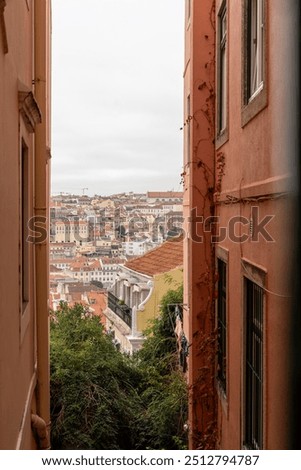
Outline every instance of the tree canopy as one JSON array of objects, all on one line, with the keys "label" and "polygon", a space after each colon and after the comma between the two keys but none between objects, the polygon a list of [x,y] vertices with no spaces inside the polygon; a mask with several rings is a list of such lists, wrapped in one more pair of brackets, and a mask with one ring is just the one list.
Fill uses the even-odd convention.
[{"label": "tree canopy", "polygon": [[85,450],[124,449],[181,449],[186,447],[186,435],[183,427],[187,417],[187,385],[178,366],[174,328],[174,304],[181,302],[182,288],[175,291],[169,291],[162,301],[161,314],[149,328],[143,348],[131,357],[118,351],[97,317],[87,314],[83,306],[79,304],[72,308],[63,303],[51,322],[51,397],[52,449],[81,449]]}]

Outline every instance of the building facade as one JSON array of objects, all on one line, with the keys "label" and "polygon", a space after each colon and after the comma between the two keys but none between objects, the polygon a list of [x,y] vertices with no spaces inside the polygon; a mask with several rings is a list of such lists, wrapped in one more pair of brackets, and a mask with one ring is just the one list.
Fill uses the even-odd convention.
[{"label": "building facade", "polygon": [[0,448],[7,450],[49,448],[50,405],[49,400],[48,301],[48,226],[50,155],[50,0],[36,1],[32,0],[13,2],[0,0],[0,164],[1,192],[0,203],[1,223],[0,319]]},{"label": "building facade", "polygon": [[184,221],[186,235],[184,245],[184,328],[190,344],[187,375],[191,393],[189,409],[189,440],[191,448],[252,449],[287,449],[289,445],[289,345],[290,336],[292,240],[293,222],[292,201],[294,162],[290,140],[290,115],[292,111],[295,86],[293,74],[294,52],[291,32],[297,30],[298,15],[294,2],[277,0],[187,0],[185,28],[184,115]]},{"label": "building facade", "polygon": [[183,277],[183,248],[182,239],[175,241],[169,241],[141,256],[129,261],[125,265],[120,267],[114,284],[108,293],[108,308],[104,313],[107,318],[107,327],[113,331],[122,351],[133,353],[141,347],[145,339],[143,333],[150,325],[150,321],[158,317],[160,313],[160,303],[163,296],[171,289],[175,289],[182,285]]},{"label": "building facade", "polygon": [[89,242],[89,225],[87,221],[83,220],[74,220],[66,218],[63,220],[57,220],[53,222],[52,231],[53,229],[53,243],[72,243],[83,244]]}]

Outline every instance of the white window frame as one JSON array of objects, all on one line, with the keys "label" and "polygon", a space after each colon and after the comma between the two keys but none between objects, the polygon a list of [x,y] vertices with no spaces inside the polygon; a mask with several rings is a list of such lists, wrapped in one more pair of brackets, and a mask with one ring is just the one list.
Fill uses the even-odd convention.
[{"label": "white window frame", "polygon": [[249,62],[249,101],[253,99],[260,91],[263,87],[264,75],[263,67],[264,55],[264,0],[249,0],[249,29]]},{"label": "white window frame", "polygon": [[243,35],[242,60],[242,95],[241,118],[241,126],[244,127],[259,113],[268,105],[267,74],[267,60],[268,48],[267,39],[268,35],[267,26],[268,4],[267,0],[243,0],[242,31]]}]

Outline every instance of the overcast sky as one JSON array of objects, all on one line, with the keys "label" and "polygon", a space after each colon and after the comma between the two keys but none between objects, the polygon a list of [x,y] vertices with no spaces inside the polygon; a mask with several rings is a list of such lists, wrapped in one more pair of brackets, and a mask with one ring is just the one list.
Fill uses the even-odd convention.
[{"label": "overcast sky", "polygon": [[180,183],[183,144],[181,127],[183,119],[183,72],[184,0],[84,0],[52,0],[53,41],[52,60],[52,193],[64,192],[106,195],[118,192],[158,190],[182,190]]}]

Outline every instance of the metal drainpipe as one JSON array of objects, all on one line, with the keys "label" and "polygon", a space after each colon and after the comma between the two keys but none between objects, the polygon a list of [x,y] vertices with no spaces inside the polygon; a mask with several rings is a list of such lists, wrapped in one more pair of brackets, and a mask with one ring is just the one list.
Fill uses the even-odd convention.
[{"label": "metal drainpipe", "polygon": [[[49,146],[48,142],[49,136],[47,129],[49,121],[49,110],[47,106],[48,92],[48,64],[49,56],[46,52],[49,46],[48,39],[50,12],[48,0],[36,0],[34,4],[34,82],[35,96],[42,115],[42,123],[36,126],[35,139],[35,216],[45,221],[43,227],[49,234],[48,219],[49,198],[48,163],[48,153]],[[37,413],[46,424],[47,429],[50,425],[50,388],[49,355],[49,314],[48,310],[49,280],[48,267],[49,263],[48,250],[48,238],[47,236],[35,243],[36,294],[37,336]]]}]

